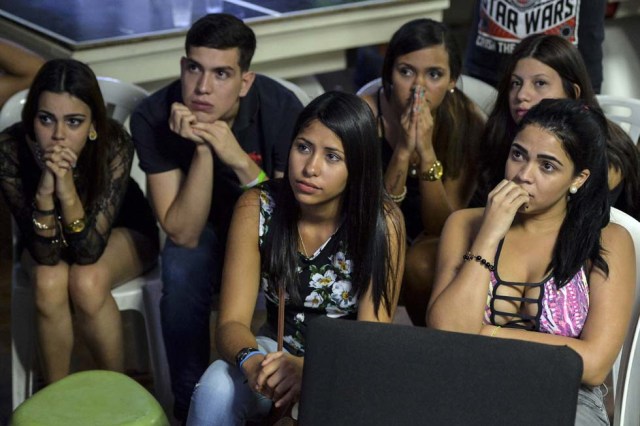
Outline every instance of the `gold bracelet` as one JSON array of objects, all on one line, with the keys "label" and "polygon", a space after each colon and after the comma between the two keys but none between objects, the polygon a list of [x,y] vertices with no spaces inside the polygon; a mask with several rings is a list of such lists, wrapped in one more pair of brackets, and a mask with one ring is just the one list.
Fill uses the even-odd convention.
[{"label": "gold bracelet", "polygon": [[390,198],[396,203],[399,203],[403,201],[406,197],[407,193],[407,189],[406,184],[403,188],[403,190],[400,194],[396,195],[389,193]]},{"label": "gold bracelet", "polygon": [[499,330],[500,330],[501,326],[502,325],[497,325],[492,332],[490,336],[491,337],[495,337]]},{"label": "gold bracelet", "polygon": [[65,226],[65,232],[68,233],[79,233],[83,231],[85,227],[85,217],[74,220]]},{"label": "gold bracelet", "polygon": [[53,230],[57,228],[57,224],[55,221],[53,225],[48,225],[44,223],[39,222],[36,218],[35,215],[35,210],[32,216],[32,220],[33,224],[37,230],[44,230],[48,231],[49,230]]}]

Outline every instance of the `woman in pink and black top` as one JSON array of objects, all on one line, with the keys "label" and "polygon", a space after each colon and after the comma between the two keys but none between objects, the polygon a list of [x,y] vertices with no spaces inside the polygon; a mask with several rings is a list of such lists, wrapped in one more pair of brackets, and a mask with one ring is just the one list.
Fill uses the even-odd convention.
[{"label": "woman in pink and black top", "polygon": [[582,386],[579,393],[576,424],[609,424],[600,387],[609,372],[622,345],[632,309],[635,280],[635,256],[631,237],[623,227],[609,222],[606,154],[607,124],[602,112],[579,101],[566,100],[543,100],[522,119],[512,144],[505,168],[505,178],[489,194],[486,208],[462,210],[451,215],[445,226],[440,247],[436,282],[428,310],[427,321],[430,326],[441,329],[557,345],[568,345],[583,358]]}]

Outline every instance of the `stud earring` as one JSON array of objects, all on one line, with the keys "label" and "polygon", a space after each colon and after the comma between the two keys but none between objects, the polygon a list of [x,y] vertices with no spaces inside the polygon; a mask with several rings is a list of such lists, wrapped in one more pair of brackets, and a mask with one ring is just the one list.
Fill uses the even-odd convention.
[{"label": "stud earring", "polygon": [[569,189],[570,194],[576,194],[578,192],[578,188],[574,185],[571,185]]},{"label": "stud earring", "polygon": [[453,94],[455,92],[455,88],[453,88],[448,91]]},{"label": "stud earring", "polygon": [[89,138],[89,140],[94,141],[97,139],[97,133],[95,129],[91,128],[88,136]]}]

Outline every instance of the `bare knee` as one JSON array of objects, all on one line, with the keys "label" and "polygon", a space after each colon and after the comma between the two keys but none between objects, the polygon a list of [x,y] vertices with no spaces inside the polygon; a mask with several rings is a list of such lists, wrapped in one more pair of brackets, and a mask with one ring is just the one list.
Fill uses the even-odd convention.
[{"label": "bare knee", "polygon": [[111,287],[109,271],[105,268],[98,264],[93,264],[89,265],[74,265],[71,269],[69,276],[69,295],[78,314],[91,317],[97,314],[102,308],[111,296]]},{"label": "bare knee", "polygon": [[65,265],[62,264],[54,266],[45,266],[39,265],[34,267],[32,274],[32,280],[34,287],[34,297],[36,309],[39,315],[48,316],[54,315],[62,310],[68,310],[68,269]]}]

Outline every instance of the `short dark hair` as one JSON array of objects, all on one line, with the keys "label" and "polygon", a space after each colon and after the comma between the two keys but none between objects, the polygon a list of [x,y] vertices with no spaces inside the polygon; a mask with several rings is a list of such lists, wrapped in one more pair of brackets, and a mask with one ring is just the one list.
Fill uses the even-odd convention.
[{"label": "short dark hair", "polygon": [[518,127],[518,131],[532,125],[537,126],[554,135],[561,143],[562,147],[574,164],[574,177],[587,168],[591,174],[575,195],[571,194],[567,206],[567,212],[558,235],[549,269],[553,271],[558,289],[562,286],[588,261],[608,275],[608,266],[602,255],[603,249],[600,242],[601,229],[609,223],[610,208],[608,198],[608,163],[606,155],[606,147],[608,135],[608,123],[602,111],[597,107],[590,106],[582,100],[564,99],[543,99],[524,116]]},{"label": "short dark hair", "polygon": [[238,63],[242,71],[247,71],[249,67],[256,48],[256,38],[253,30],[249,27],[241,20],[232,15],[226,14],[208,14],[195,21],[187,33],[185,44],[185,50],[188,55],[190,47],[202,47],[225,50],[226,49],[239,48],[239,58]]}]

